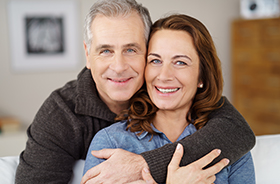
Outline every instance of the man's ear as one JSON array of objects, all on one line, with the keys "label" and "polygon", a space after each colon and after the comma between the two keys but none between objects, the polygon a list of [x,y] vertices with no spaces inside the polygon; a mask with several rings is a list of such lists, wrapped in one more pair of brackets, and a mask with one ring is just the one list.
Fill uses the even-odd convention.
[{"label": "man's ear", "polygon": [[91,69],[90,64],[89,55],[87,46],[85,42],[85,40],[83,43],[85,52],[86,60],[87,60],[86,63],[86,67],[89,69]]}]

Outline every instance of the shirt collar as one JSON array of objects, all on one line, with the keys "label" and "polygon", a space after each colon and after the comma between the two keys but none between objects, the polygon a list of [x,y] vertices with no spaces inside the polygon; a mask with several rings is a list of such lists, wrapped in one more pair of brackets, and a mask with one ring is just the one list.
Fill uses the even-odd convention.
[{"label": "shirt collar", "polygon": [[[190,123],[184,130],[177,140],[178,141],[196,132],[197,131],[194,125]],[[148,137],[148,132],[144,131],[142,134],[138,135],[137,134],[141,132],[139,131],[137,132],[135,132],[135,134],[140,140],[146,137],[147,135]],[[164,133],[156,129],[152,123],[151,122],[151,126],[154,131],[159,134],[164,134]]]},{"label": "shirt collar", "polygon": [[197,131],[194,125],[190,123],[185,129],[182,134],[181,134],[177,140],[178,141],[185,138],[186,137],[191,135]]}]

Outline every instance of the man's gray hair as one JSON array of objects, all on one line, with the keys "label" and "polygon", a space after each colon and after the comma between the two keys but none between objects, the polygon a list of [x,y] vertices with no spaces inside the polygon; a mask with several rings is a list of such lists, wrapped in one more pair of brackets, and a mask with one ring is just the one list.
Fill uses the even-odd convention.
[{"label": "man's gray hair", "polygon": [[144,7],[140,4],[138,3],[134,0],[98,0],[97,2],[93,4],[88,13],[85,19],[84,32],[84,40],[87,46],[89,52],[91,45],[92,39],[92,35],[91,28],[92,22],[97,15],[100,14],[109,17],[115,17],[121,15],[127,15],[133,12],[133,11],[137,12],[142,19],[142,20],[144,24],[144,33],[146,44],[149,38],[150,28],[152,24],[152,23],[150,15],[148,9]]}]

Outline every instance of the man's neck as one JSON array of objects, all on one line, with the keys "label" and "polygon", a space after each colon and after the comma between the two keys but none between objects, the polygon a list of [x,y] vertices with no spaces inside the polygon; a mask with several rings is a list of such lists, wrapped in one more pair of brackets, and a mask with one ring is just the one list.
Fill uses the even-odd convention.
[{"label": "man's neck", "polygon": [[108,101],[108,99],[104,98],[99,94],[99,95],[101,99],[113,113],[117,114],[117,115],[121,113],[121,112],[129,107],[129,101],[114,101],[112,100]]},{"label": "man's neck", "polygon": [[123,103],[121,102],[120,102],[116,104],[106,104],[112,112],[118,115],[119,114],[124,110],[128,108],[128,103],[121,104]]}]

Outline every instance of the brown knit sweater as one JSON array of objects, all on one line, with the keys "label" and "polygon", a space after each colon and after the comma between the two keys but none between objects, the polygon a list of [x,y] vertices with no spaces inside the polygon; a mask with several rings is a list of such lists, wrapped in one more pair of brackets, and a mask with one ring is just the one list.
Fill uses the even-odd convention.
[{"label": "brown knit sweater", "polygon": [[[71,179],[72,171],[72,167],[75,161],[79,159],[85,159],[90,142],[97,131],[112,124],[116,115],[110,111],[108,107],[101,101],[96,90],[95,84],[89,70],[84,68],[78,76],[77,80],[68,82],[64,87],[56,90],[48,97],[39,110],[33,122],[27,130],[28,138],[25,150],[20,154],[20,162],[16,174],[16,184],[61,183],[67,183]],[[216,162],[225,157],[234,162],[250,150],[255,145],[255,137],[252,131],[244,119],[226,99],[224,106],[211,114],[209,122],[199,131],[181,141],[185,149],[185,155],[182,160],[182,166],[194,161],[206,154],[216,147],[222,150],[221,156],[214,161]],[[156,181],[161,183],[165,181],[166,175],[166,169],[177,144],[171,144],[155,150],[147,152],[141,154],[147,162],[153,176]]]}]

